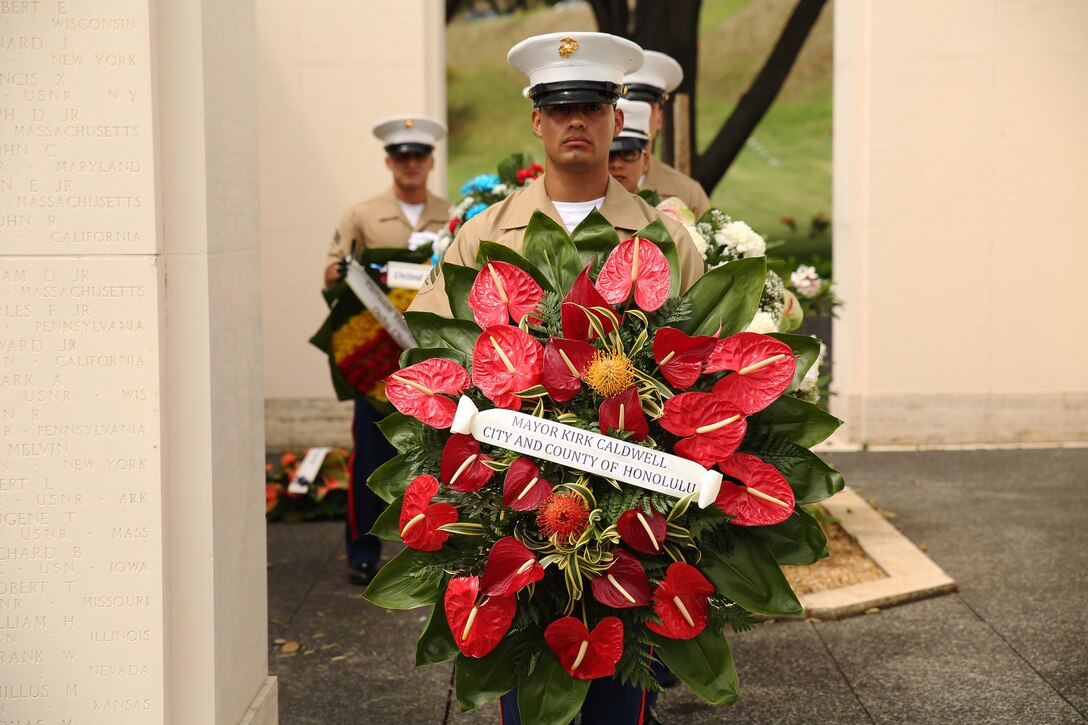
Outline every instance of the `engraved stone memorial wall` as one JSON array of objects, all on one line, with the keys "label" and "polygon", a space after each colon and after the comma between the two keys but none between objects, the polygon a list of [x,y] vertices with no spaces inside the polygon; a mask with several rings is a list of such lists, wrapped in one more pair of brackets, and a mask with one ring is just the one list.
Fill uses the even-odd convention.
[{"label": "engraved stone memorial wall", "polygon": [[0,723],[155,723],[163,718],[163,577],[160,436],[160,275],[157,267],[148,3],[80,0],[0,0],[0,575]]}]

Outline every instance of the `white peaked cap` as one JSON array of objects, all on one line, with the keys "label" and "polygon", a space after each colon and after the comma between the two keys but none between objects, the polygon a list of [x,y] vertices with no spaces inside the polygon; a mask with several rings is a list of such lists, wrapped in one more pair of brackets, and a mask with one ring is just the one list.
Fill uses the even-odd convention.
[{"label": "white peaked cap", "polygon": [[446,133],[446,126],[442,122],[430,117],[421,115],[397,115],[380,120],[373,128],[374,135],[380,140],[386,148],[399,146],[414,147],[424,146],[433,148],[437,141],[445,137]]},{"label": "white peaked cap", "polygon": [[617,107],[624,112],[623,128],[619,134],[620,138],[627,137],[638,138],[648,140],[652,108],[649,103],[641,101],[632,101],[622,97],[618,102]]},{"label": "white peaked cap", "polygon": [[[569,90],[590,92],[594,89],[570,88],[580,82],[615,85],[615,95],[621,94],[624,75],[636,70],[642,63],[643,54],[641,48],[631,41],[607,33],[587,32],[559,32],[530,37],[518,43],[509,51],[507,59],[511,66],[526,74],[535,100],[539,100],[541,90],[548,93],[550,84],[561,84]],[[586,102],[573,97],[565,102]],[[543,84],[545,88],[537,89]]]},{"label": "white peaked cap", "polygon": [[680,64],[673,58],[663,53],[656,51],[644,51],[645,58],[642,66],[634,72],[626,75],[623,82],[629,86],[643,86],[658,89],[663,97],[672,92],[679,86],[683,79],[683,70]]}]

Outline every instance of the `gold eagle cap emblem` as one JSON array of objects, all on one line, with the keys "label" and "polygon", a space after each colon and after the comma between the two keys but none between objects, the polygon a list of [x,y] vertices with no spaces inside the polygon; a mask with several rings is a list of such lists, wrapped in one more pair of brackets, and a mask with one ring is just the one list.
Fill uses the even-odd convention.
[{"label": "gold eagle cap emblem", "polygon": [[413,119],[409,118],[404,121],[404,127],[407,128],[411,128],[415,125],[415,121]]},{"label": "gold eagle cap emblem", "polygon": [[559,46],[558,53],[561,57],[566,58],[570,57],[579,47],[578,41],[571,37],[565,37],[561,39],[561,45]]}]

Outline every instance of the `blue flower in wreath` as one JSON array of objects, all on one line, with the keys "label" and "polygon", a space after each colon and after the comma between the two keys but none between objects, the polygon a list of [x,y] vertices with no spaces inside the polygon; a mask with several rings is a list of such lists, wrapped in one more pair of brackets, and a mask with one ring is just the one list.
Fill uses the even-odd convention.
[{"label": "blue flower in wreath", "polygon": [[483,203],[476,203],[466,211],[464,218],[466,221],[470,219],[488,207],[488,205]]},{"label": "blue flower in wreath", "polygon": [[482,174],[471,179],[462,186],[460,191],[463,196],[467,196],[476,191],[489,191],[500,183],[500,178],[494,174]]}]

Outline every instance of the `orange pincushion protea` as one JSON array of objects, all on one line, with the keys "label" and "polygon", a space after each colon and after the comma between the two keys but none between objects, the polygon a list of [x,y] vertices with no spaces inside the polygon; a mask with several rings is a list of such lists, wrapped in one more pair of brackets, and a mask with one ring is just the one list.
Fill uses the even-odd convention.
[{"label": "orange pincushion protea", "polygon": [[557,493],[550,497],[540,506],[537,517],[537,524],[543,534],[550,538],[554,536],[563,541],[570,541],[576,539],[585,530],[589,515],[589,511],[584,500],[575,493]]}]

